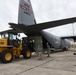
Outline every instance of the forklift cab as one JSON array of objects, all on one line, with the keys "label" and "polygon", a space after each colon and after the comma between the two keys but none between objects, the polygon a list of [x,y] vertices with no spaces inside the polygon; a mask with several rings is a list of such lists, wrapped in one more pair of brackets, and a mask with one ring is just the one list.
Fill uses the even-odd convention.
[{"label": "forklift cab", "polygon": [[1,36],[2,39],[7,39],[7,45],[12,45],[10,46],[18,47],[19,43],[19,39],[17,38],[18,34],[13,32],[4,32],[6,33],[2,33]]}]

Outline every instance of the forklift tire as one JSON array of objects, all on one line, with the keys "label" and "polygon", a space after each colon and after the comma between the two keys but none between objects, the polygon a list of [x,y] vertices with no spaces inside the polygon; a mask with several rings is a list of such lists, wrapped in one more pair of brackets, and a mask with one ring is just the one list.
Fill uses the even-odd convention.
[{"label": "forklift tire", "polygon": [[27,50],[23,50],[23,55],[24,59],[27,59],[31,58],[31,50],[29,49],[25,49]]},{"label": "forklift tire", "polygon": [[4,50],[1,54],[1,61],[4,63],[8,63],[12,62],[13,58],[13,54],[11,50]]}]

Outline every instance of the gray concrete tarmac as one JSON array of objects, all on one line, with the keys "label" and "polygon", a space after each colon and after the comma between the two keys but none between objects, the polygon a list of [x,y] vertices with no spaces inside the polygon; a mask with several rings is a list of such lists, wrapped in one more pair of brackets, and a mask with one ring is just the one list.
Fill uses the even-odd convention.
[{"label": "gray concrete tarmac", "polygon": [[76,75],[76,55],[73,55],[74,52],[76,52],[76,49],[71,49],[68,51],[58,51],[50,53],[50,57],[48,59],[47,54],[44,54],[43,56],[43,60],[39,60],[39,57],[35,54],[32,55],[31,59],[25,60],[27,59],[23,59],[22,55],[19,59],[13,59],[13,62],[6,64],[2,64],[4,63],[0,62],[0,75]]}]

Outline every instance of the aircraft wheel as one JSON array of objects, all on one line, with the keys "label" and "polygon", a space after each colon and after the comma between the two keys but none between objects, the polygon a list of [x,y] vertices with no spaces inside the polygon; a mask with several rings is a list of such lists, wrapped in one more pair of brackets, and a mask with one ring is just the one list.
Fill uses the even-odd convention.
[{"label": "aircraft wheel", "polygon": [[62,50],[68,51],[68,48],[66,47]]},{"label": "aircraft wheel", "polygon": [[4,50],[1,55],[1,61],[4,63],[10,63],[13,59],[13,54],[11,50]]}]

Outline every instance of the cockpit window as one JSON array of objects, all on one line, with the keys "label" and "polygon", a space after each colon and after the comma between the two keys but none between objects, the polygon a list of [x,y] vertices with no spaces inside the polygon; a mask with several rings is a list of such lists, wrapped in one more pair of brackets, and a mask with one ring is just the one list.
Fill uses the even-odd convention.
[{"label": "cockpit window", "polygon": [[16,40],[17,39],[17,35],[12,33],[5,33],[1,35],[1,38],[8,38],[10,40]]},{"label": "cockpit window", "polygon": [[3,33],[1,37],[4,38],[8,38],[8,33],[5,33],[4,35]]},{"label": "cockpit window", "polygon": [[10,34],[9,36],[11,37],[8,39],[13,40],[14,40],[18,37],[14,34]]}]

